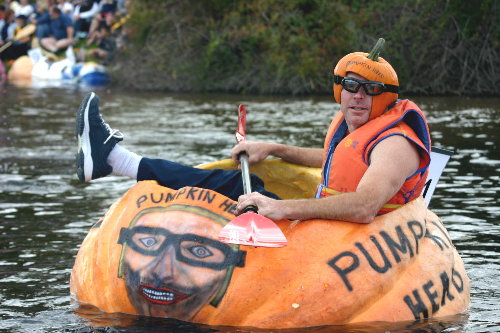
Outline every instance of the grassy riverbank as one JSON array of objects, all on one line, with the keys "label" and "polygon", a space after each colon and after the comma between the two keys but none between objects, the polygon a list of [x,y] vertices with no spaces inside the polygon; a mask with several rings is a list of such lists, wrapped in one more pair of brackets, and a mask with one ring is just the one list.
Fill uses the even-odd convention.
[{"label": "grassy riverbank", "polygon": [[500,25],[498,21],[500,6],[496,0],[484,0],[477,3],[464,0],[445,1],[439,0],[419,1],[389,0],[354,1],[340,0],[167,0],[163,1],[143,0],[131,0],[130,9],[131,16],[127,23],[131,36],[126,48],[120,55],[112,72],[116,83],[135,89],[193,92],[223,92],[273,94],[322,94],[331,92],[331,70],[338,60],[347,53],[355,51],[369,51],[380,36],[388,41],[381,55],[392,63],[398,73],[403,93],[439,95],[497,95],[500,82]]}]

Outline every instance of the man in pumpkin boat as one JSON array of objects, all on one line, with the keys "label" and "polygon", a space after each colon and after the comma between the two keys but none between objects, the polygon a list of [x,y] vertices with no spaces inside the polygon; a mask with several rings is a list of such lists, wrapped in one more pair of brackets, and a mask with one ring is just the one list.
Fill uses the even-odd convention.
[{"label": "man in pumpkin boat", "polygon": [[155,180],[161,185],[175,189],[185,186],[193,186],[212,189],[238,201],[237,214],[250,204],[256,206],[260,215],[273,219],[296,219],[301,220],[319,218],[364,223],[371,223],[377,215],[387,213],[420,196],[424,186],[430,161],[430,135],[426,119],[421,110],[411,100],[398,100],[399,84],[396,72],[390,64],[378,55],[383,44],[381,38],[370,54],[359,52],[347,54],[339,61],[334,69],[334,98],[340,105],[340,112],[333,119],[328,129],[323,148],[305,148],[275,143],[244,141],[232,148],[232,158],[237,161],[237,156],[244,150],[248,153],[250,163],[258,162],[269,156],[275,156],[292,163],[314,167],[322,167],[322,179],[315,198],[296,200],[282,200],[266,190],[262,181],[253,175],[251,182],[254,193],[244,195],[239,171],[203,170],[183,165],[170,161],[142,157],[116,144],[124,138],[119,131],[111,129],[101,117],[98,106],[99,98],[93,93],[88,94],[82,102],[77,114],[77,136],[79,144],[76,160],[78,177],[82,181],[88,181],[112,174],[131,177],[138,180]]}]

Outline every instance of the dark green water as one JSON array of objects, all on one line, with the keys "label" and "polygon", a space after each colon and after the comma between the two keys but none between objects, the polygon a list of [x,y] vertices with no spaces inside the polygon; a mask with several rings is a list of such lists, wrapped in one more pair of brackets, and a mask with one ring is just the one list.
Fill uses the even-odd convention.
[{"label": "dark green water", "polygon": [[[207,332],[212,331],[235,332],[257,331],[243,328],[212,328],[173,321],[91,313],[89,320],[74,314],[69,294],[69,276],[78,247],[90,227],[135,181],[112,176],[87,184],[79,183],[74,172],[74,155],[76,148],[74,136],[75,111],[86,91],[70,89],[24,89],[4,87],[0,91],[0,332]],[[316,332],[500,332],[500,314],[500,250],[499,203],[500,156],[498,148],[500,133],[500,99],[434,98],[415,98],[429,119],[434,145],[456,152],[445,170],[429,207],[442,219],[463,259],[472,282],[470,309],[467,314],[420,323],[387,325],[371,323],[355,326],[308,330]],[[218,95],[172,95],[152,93],[132,93],[105,89],[98,91],[105,120],[125,134],[124,146],[145,156],[166,158],[192,165],[228,157],[234,138],[237,105],[244,102],[249,110],[248,135],[251,140],[268,140],[305,146],[321,146],[326,127],[338,108],[328,97],[276,98]],[[90,324],[98,327],[90,330]]]}]

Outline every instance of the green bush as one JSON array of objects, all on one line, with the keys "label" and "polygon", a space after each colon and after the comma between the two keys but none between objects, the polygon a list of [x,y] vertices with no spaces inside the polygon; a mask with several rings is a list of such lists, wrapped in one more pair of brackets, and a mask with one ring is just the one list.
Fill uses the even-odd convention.
[{"label": "green bush", "polygon": [[344,54],[356,51],[369,51],[380,36],[388,40],[382,54],[397,70],[403,90],[410,93],[437,94],[496,94],[499,81],[498,52],[499,25],[496,21],[498,8],[495,0],[486,0],[477,5],[464,1],[433,1],[374,0],[370,1],[322,0],[168,0],[162,1],[143,0],[132,2],[127,28],[131,32],[128,46],[120,55],[112,73],[118,81],[135,88],[172,91],[257,93],[262,94],[292,94],[331,93],[331,69]]}]

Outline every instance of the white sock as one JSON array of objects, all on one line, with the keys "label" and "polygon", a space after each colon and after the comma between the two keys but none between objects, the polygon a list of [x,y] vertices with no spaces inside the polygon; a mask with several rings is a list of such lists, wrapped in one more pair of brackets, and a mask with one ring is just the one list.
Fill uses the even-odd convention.
[{"label": "white sock", "polygon": [[112,174],[122,176],[126,176],[137,180],[138,169],[140,161],[142,157],[128,150],[117,144],[112,150],[109,155],[107,159],[107,163],[113,168]]}]

